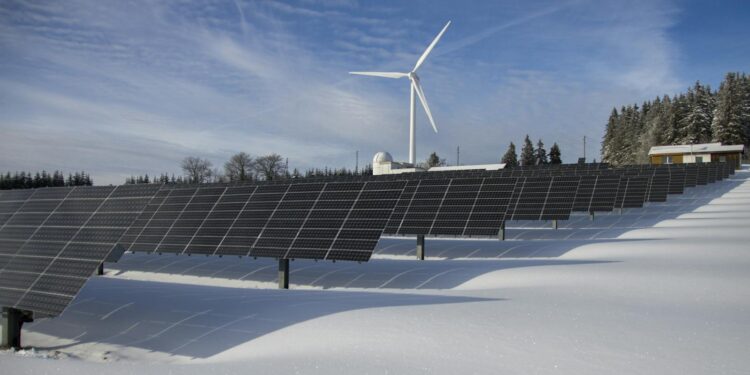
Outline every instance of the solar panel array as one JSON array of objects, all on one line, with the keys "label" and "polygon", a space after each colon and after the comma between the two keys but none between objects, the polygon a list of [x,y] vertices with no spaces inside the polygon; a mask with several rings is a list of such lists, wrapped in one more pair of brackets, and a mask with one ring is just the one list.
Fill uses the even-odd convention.
[{"label": "solar panel array", "polygon": [[116,246],[120,238],[134,217],[141,213],[150,198],[159,187],[151,185],[126,185],[120,186],[61,188],[9,191],[0,196],[0,305],[34,311],[41,316],[54,316],[60,313],[76,295],[85,282]]},{"label": "solar panel array", "polygon": [[665,201],[668,194],[681,193],[686,187],[704,184],[728,177],[734,170],[726,163],[708,163],[699,165],[633,166],[610,168],[605,165],[582,165],[548,168],[523,168],[499,171],[466,171],[349,178],[345,181],[326,179],[240,185],[133,185],[0,191],[0,305],[34,312],[39,316],[55,316],[63,310],[102,262],[117,260],[125,250],[159,253],[269,257],[281,259],[307,258],[314,259],[367,261],[382,234],[441,236],[496,236],[507,220],[565,220],[574,211],[610,211],[615,208],[641,207],[643,203]]}]

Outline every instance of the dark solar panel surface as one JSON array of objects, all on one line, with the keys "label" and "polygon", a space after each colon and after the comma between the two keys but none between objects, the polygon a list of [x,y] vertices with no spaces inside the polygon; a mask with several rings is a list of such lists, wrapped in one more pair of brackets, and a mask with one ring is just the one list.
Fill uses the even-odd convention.
[{"label": "dark solar panel surface", "polygon": [[567,220],[571,213],[581,178],[577,176],[557,176],[552,178],[550,189],[545,201],[540,218],[542,220]]},{"label": "dark solar panel surface", "polygon": [[697,173],[698,169],[697,165],[686,165],[685,168],[685,187],[695,187],[697,183]]},{"label": "dark solar panel surface", "polygon": [[598,177],[592,197],[588,212],[608,212],[613,210],[620,182],[620,177],[615,175],[603,175]]},{"label": "dark solar panel surface", "polygon": [[496,236],[503,225],[505,212],[510,201],[516,181],[516,178],[488,177],[486,178],[462,178],[410,181],[407,185],[386,227],[385,234],[441,236]]},{"label": "dark solar panel surface", "polygon": [[283,258],[298,258],[364,261],[368,260],[403,189],[406,181],[369,181],[365,182],[333,182],[231,186],[181,187],[164,187],[130,229],[123,241],[130,251],[216,255],[228,255]]},{"label": "dark solar panel surface", "polygon": [[115,187],[48,188],[7,192],[0,197],[0,208],[5,214],[15,206],[17,210],[5,220],[0,229],[0,305],[34,311],[40,316],[54,316],[59,314],[75,296],[88,278],[111,252],[130,223],[126,218],[138,215],[159,186],[126,185]]},{"label": "dark solar panel surface", "polygon": [[622,204],[622,208],[641,208],[646,200],[647,191],[650,177],[642,176],[634,176],[628,178],[627,189],[624,196]]},{"label": "dark solar panel surface", "polygon": [[527,177],[519,179],[516,185],[506,219],[511,220],[541,220],[541,218],[546,201],[550,194],[552,183],[552,178],[548,177]]},{"label": "dark solar panel surface", "polygon": [[573,211],[582,212],[590,212],[590,208],[597,180],[600,176],[592,175],[588,175],[580,177],[580,182],[575,197],[572,209]]},{"label": "dark solar panel surface", "polygon": [[684,192],[686,176],[686,172],[682,167],[670,168],[670,176],[668,190],[668,194],[681,194]]},{"label": "dark solar panel surface", "polygon": [[669,171],[665,169],[662,168],[654,170],[649,183],[647,201],[652,202],[664,202],[667,200],[669,188]]}]

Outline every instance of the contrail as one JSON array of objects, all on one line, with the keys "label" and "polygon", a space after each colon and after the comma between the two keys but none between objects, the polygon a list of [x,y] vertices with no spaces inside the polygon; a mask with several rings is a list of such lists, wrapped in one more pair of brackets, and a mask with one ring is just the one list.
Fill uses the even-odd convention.
[{"label": "contrail", "polygon": [[246,19],[243,11],[238,1],[234,0],[234,3],[238,11],[240,18],[240,24],[242,31],[243,37],[246,36],[247,32]]},{"label": "contrail", "polygon": [[524,16],[496,26],[492,27],[481,32],[458,41],[451,44],[448,44],[444,47],[435,52],[438,56],[452,52],[476,43],[491,36],[496,33],[503,30],[552,14],[569,7],[574,4],[582,2],[578,0],[575,0],[553,6]]}]

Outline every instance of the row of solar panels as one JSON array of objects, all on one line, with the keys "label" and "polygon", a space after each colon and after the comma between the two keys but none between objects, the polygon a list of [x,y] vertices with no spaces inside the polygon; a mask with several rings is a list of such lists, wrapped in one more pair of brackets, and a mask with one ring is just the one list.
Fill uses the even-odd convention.
[{"label": "row of solar panels", "polygon": [[707,164],[685,167],[613,169],[598,168],[583,175],[544,177],[501,177],[491,174],[475,177],[382,180],[374,178],[357,181],[325,181],[310,183],[225,185],[133,185],[0,191],[0,305],[34,311],[41,315],[57,315],[64,309],[99,265],[115,250],[191,254],[367,261],[382,234],[444,236],[496,236],[507,220],[565,220],[572,211],[610,211],[615,208],[640,207],[647,201],[663,201],[669,192],[682,192],[684,187],[711,181],[728,176],[731,168],[724,164]]}]

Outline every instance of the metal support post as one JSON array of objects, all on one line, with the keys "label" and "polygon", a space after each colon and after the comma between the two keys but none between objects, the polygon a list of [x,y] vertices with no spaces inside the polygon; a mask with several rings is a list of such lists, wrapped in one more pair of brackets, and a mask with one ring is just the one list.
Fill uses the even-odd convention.
[{"label": "metal support post", "polygon": [[279,259],[279,268],[278,272],[279,280],[279,289],[289,289],[289,259]]},{"label": "metal support post", "polygon": [[23,323],[33,321],[33,313],[30,311],[15,309],[16,308],[3,307],[2,312],[2,339],[0,342],[0,349],[8,349],[10,348],[21,349],[21,332]]},{"label": "metal support post", "polygon": [[100,263],[100,264],[97,269],[97,275],[104,275],[104,263]]},{"label": "metal support post", "polygon": [[504,241],[505,239],[505,224],[504,221],[501,225],[501,226],[498,233],[498,238],[500,241]]},{"label": "metal support post", "polygon": [[558,229],[558,220],[554,219],[553,221],[552,219],[552,228],[556,230]]},{"label": "metal support post", "polygon": [[424,235],[418,235],[417,238],[416,252],[418,261],[419,260],[424,260],[425,256],[425,240]]}]

